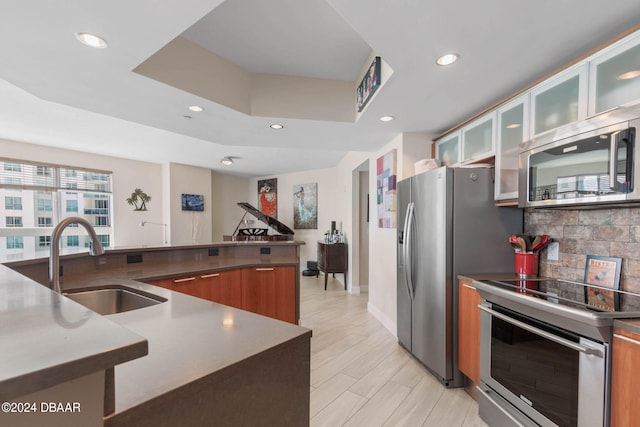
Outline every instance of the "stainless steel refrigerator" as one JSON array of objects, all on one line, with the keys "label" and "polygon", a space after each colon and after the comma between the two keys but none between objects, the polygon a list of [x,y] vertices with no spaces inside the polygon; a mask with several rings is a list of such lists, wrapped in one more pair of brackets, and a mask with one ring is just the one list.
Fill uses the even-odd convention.
[{"label": "stainless steel refrigerator", "polygon": [[493,195],[493,169],[481,168],[455,168],[441,167],[398,182],[397,187],[398,206],[397,211],[398,236],[397,259],[397,335],[400,344],[408,350],[447,387],[464,386],[463,376],[457,368],[457,274],[514,272],[514,254],[508,242],[508,235],[523,232],[523,210],[513,207],[495,207]]}]

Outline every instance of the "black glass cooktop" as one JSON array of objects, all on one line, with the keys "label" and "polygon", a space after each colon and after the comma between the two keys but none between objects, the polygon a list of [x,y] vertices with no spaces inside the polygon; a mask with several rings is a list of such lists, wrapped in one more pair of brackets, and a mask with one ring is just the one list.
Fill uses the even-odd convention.
[{"label": "black glass cooktop", "polygon": [[549,302],[573,308],[599,312],[616,312],[621,313],[640,312],[640,295],[617,290],[613,290],[587,284],[555,279],[519,279],[502,281],[492,280],[483,280],[482,282],[510,291],[545,300]]}]

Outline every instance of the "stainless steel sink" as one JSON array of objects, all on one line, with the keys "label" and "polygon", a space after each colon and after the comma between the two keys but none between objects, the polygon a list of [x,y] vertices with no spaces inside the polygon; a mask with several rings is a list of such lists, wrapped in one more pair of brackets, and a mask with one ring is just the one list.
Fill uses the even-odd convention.
[{"label": "stainless steel sink", "polygon": [[132,288],[121,285],[108,285],[92,288],[73,289],[64,292],[63,295],[102,315],[115,314],[138,309],[158,304],[167,301],[165,298]]}]

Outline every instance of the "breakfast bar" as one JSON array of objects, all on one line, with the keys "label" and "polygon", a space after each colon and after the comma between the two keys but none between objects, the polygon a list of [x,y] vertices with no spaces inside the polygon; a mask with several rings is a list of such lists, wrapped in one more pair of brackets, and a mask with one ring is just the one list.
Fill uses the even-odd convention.
[{"label": "breakfast bar", "polygon": [[[0,389],[5,400],[19,401],[22,396],[63,383],[87,372],[100,371],[104,405],[96,424],[88,424],[72,413],[66,414],[65,425],[145,426],[198,425],[307,425],[309,421],[309,364],[311,331],[299,326],[150,284],[144,282],[201,271],[224,271],[255,266],[273,266],[290,265],[298,271],[297,244],[288,243],[251,244],[228,243],[179,247],[114,249],[94,258],[81,253],[61,257],[63,293],[71,289],[118,285],[135,292],[151,294],[163,302],[143,308],[102,316],[42,286],[48,259],[25,260],[0,264],[0,292],[11,297],[12,303],[1,308],[3,342],[23,341],[26,345],[14,346],[0,355],[3,376]],[[36,422],[30,414],[8,414],[28,425],[51,425],[54,414],[40,414],[43,418]],[[70,326],[52,319],[58,305],[72,322],[82,318],[80,326],[71,325],[67,335],[54,333]],[[261,258],[253,253],[267,246],[271,253]],[[30,308],[27,304],[29,294],[39,303]],[[53,357],[58,353],[68,358],[59,361]],[[43,361],[51,361],[52,366],[41,368]]]}]

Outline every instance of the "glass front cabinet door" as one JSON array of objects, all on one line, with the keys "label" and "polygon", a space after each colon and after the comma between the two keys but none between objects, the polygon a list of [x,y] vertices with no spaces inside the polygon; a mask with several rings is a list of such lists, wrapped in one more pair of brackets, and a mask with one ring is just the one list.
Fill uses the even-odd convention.
[{"label": "glass front cabinet door", "polygon": [[494,147],[494,134],[495,112],[492,112],[477,119],[462,129],[462,148],[463,146],[462,159],[465,162],[471,162],[484,159],[491,157],[495,154]]},{"label": "glass front cabinet door", "polygon": [[529,94],[525,94],[513,100],[499,108],[497,114],[497,134],[495,164],[495,200],[518,199],[518,168],[519,144],[529,139]]},{"label": "glass front cabinet door", "polygon": [[537,86],[531,91],[532,103],[532,135],[538,135],[566,124],[586,118],[587,108],[587,64],[581,64],[570,68]]},{"label": "glass front cabinet door", "polygon": [[460,132],[456,131],[436,142],[436,157],[443,165],[450,166],[460,163]]},{"label": "glass front cabinet door", "polygon": [[613,44],[590,62],[589,114],[594,115],[628,103],[640,100],[640,32],[632,38]]}]

